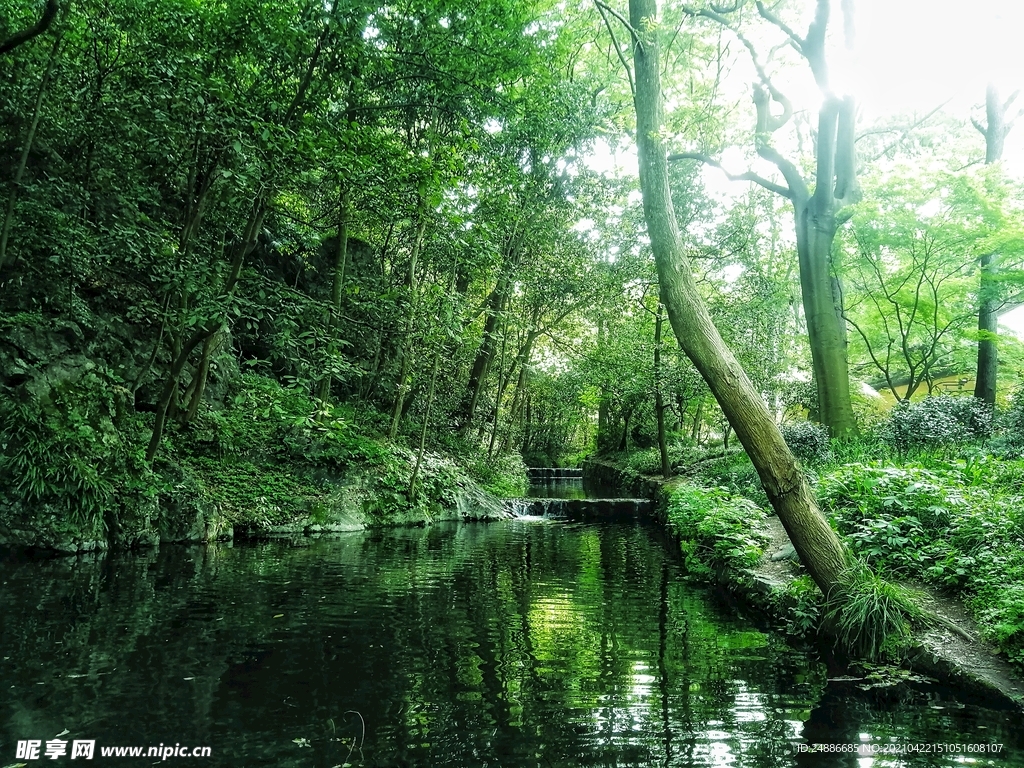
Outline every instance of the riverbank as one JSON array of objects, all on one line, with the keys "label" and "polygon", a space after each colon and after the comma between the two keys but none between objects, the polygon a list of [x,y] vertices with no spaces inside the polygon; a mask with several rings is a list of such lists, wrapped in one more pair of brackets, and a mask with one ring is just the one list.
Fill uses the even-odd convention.
[{"label": "riverbank", "polygon": [[[934,589],[924,589],[917,583],[908,585],[920,593],[922,606],[940,618],[940,625],[914,629],[903,655],[903,666],[914,673],[932,677],[976,695],[1024,711],[1024,683],[1018,670],[1000,655],[996,647],[982,639],[982,631],[962,603]],[[759,559],[744,568],[718,561],[708,574],[712,580],[742,600],[772,625],[792,631],[808,630],[817,618],[809,616],[804,571],[792,554],[788,536],[777,517],[772,516],[760,521],[754,518],[755,534],[761,543]],[[700,544],[694,531],[690,535],[672,525],[669,519],[669,503],[672,496],[685,482],[681,477],[668,480],[641,474],[606,461],[588,460],[584,465],[584,475],[607,484],[614,484],[634,494],[644,495],[656,502],[653,516],[658,522],[669,527],[684,547]]]},{"label": "riverbank", "polygon": [[377,527],[420,525],[442,520],[488,520],[509,517],[499,498],[525,489],[525,469],[518,458],[486,461],[478,450],[453,442],[444,450],[411,448],[378,435],[370,412],[318,403],[299,390],[284,388],[271,378],[249,374],[235,377],[220,395],[221,407],[201,410],[190,424],[168,429],[162,452],[150,463],[143,458],[141,448],[149,437],[151,416],[104,407],[84,370],[67,376],[58,397],[69,398],[69,380],[89,386],[75,396],[83,415],[72,421],[70,409],[46,412],[36,399],[6,406],[13,438],[8,442],[7,473],[0,477],[0,547],[68,554],[231,539],[235,536],[320,535]]}]

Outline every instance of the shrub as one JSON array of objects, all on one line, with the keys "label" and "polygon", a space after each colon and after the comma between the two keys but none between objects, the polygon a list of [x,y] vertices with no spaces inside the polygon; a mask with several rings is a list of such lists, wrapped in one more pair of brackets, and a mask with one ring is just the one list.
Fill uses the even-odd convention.
[{"label": "shrub", "polygon": [[934,543],[951,521],[951,510],[965,508],[966,501],[957,487],[960,477],[952,470],[942,475],[917,467],[892,467],[849,464],[821,477],[816,490],[823,507],[831,513],[835,527],[847,537],[854,552],[869,564],[912,575],[920,575],[937,560],[943,550]]},{"label": "shrub", "polygon": [[802,462],[813,465],[827,464],[833,458],[830,446],[830,439],[827,427],[810,421],[799,421],[782,427],[782,433],[786,443],[795,456]]},{"label": "shrub", "polygon": [[[625,467],[641,474],[655,475],[660,474],[662,470],[660,448],[656,445],[647,449],[630,452],[623,460]],[[672,442],[668,447],[669,461],[672,469],[685,471],[688,467],[706,457],[707,451],[686,442]]]},{"label": "shrub", "polygon": [[1000,437],[1000,448],[1002,453],[1009,458],[1017,458],[1024,457],[1024,392],[1018,391],[1014,396],[1009,409],[1001,415],[999,420],[1002,433]]},{"label": "shrub", "polygon": [[772,593],[776,598],[780,612],[785,619],[782,628],[787,635],[795,637],[807,637],[816,631],[821,621],[824,602],[821,592],[809,575],[804,574],[790,581],[781,593]]},{"label": "shrub", "polygon": [[756,470],[745,452],[740,450],[717,454],[712,454],[695,467],[693,477],[702,484],[712,486],[722,486],[732,493],[748,498],[766,507],[769,503]]},{"label": "shrub", "polygon": [[940,467],[891,467],[849,464],[823,476],[818,487],[819,497],[853,552],[878,569],[919,578],[939,586],[961,590],[985,632],[1015,662],[1024,666],[1024,515],[1020,496],[1023,467],[1020,462],[995,461],[980,456]]},{"label": "shrub", "polygon": [[262,458],[298,461],[320,466],[345,466],[350,463],[381,460],[380,444],[364,436],[354,422],[354,414],[344,406],[319,406],[303,389],[282,387],[276,380],[256,374],[246,374],[241,379],[225,410],[204,412],[197,420],[194,430],[200,441],[196,452],[210,451],[219,456]]},{"label": "shrub", "polygon": [[904,455],[910,448],[948,448],[962,445],[971,441],[987,439],[993,432],[993,413],[991,407],[974,397],[943,395],[928,397],[915,403],[901,402],[892,411],[883,432],[895,449]]},{"label": "shrub", "polygon": [[694,573],[707,573],[712,566],[722,565],[740,569],[749,568],[760,560],[770,539],[764,529],[766,515],[758,505],[748,499],[733,494],[723,488],[704,488],[689,484],[682,484],[673,493],[668,504],[668,522],[683,540],[682,549],[688,568]]},{"label": "shrub", "polygon": [[105,531],[108,514],[117,523],[115,509],[131,510],[139,506],[131,500],[137,495],[154,494],[155,478],[143,459],[142,418],[127,415],[130,394],[121,381],[107,371],[89,363],[78,376],[59,381],[39,382],[34,392],[0,392],[0,497],[31,507],[49,503],[67,511],[66,521],[82,531]]},{"label": "shrub", "polygon": [[479,452],[461,457],[460,461],[469,476],[488,492],[499,498],[510,498],[522,496],[527,492],[527,484],[526,466],[520,454],[516,452],[495,455],[488,459],[483,453]]}]

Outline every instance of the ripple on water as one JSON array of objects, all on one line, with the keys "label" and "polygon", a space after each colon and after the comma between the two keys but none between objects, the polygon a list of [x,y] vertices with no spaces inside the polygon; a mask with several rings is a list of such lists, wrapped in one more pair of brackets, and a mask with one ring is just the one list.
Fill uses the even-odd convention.
[{"label": "ripple on water", "polygon": [[18,739],[87,738],[106,745],[203,744],[214,750],[204,765],[352,766],[829,766],[964,765],[966,755],[877,756],[866,763],[850,755],[796,755],[798,743],[1004,743],[1004,751],[973,764],[1021,765],[1021,724],[1011,715],[970,705],[932,688],[866,692],[827,684],[822,666],[728,611],[712,594],[684,582],[678,560],[656,529],[633,525],[543,524],[520,520],[490,525],[447,525],[401,531],[361,533],[312,542],[181,548],[90,561],[70,559],[0,564],[0,681],[0,764],[12,763]]}]

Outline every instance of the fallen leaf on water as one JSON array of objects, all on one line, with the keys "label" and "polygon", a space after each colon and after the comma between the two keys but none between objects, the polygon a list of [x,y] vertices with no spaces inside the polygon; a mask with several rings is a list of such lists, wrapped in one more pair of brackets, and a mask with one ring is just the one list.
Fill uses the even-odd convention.
[{"label": "fallen leaf on water", "polygon": [[280,618],[284,616],[284,614],[276,614],[278,615],[274,615],[273,618]]}]

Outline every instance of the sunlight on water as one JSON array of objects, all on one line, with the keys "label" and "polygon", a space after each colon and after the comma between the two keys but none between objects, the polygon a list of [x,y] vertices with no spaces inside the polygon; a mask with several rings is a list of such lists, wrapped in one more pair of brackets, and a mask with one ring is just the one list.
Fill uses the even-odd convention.
[{"label": "sunlight on water", "polygon": [[[1003,753],[981,756],[980,765],[1021,765],[1021,725],[1013,714],[979,708],[931,686],[867,692],[827,682],[824,666],[736,615],[710,592],[687,584],[665,536],[651,526],[513,522],[354,533],[334,539],[186,548],[95,558],[0,563],[0,681],[0,766],[14,765],[18,740],[95,739],[98,745],[207,744],[213,751],[205,766],[555,766],[898,766],[919,764],[906,757],[797,753],[803,744],[1004,742]],[[930,755],[927,766],[963,765],[965,755]]]}]

